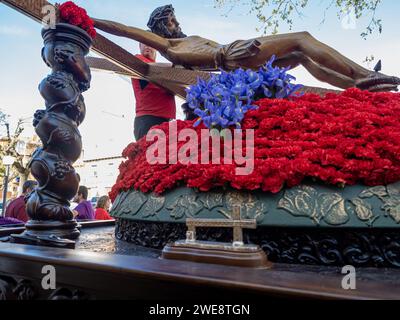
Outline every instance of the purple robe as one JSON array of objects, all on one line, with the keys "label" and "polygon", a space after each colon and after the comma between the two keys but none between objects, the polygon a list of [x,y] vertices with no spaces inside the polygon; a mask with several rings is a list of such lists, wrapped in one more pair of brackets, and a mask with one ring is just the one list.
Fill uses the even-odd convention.
[{"label": "purple robe", "polygon": [[75,219],[80,220],[94,220],[95,218],[95,214],[94,210],[90,201],[84,201],[80,203],[75,209],[79,214],[77,218]]}]

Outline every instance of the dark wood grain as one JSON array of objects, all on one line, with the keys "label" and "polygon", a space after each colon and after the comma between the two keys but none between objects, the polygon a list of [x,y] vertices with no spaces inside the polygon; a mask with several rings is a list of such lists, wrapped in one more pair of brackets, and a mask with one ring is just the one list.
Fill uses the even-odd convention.
[{"label": "dark wood grain", "polygon": [[43,29],[42,34],[44,45],[42,52],[42,58],[46,65],[51,68],[51,73],[39,84],[39,91],[45,102],[45,109],[35,111],[33,124],[36,132],[43,145],[33,153],[29,166],[32,175],[38,182],[38,187],[26,196],[26,210],[30,220],[25,224],[26,230],[22,235],[13,235],[11,240],[17,243],[44,245],[73,248],[76,240],[79,236],[78,225],[70,208],[70,202],[75,196],[78,190],[80,179],[73,166],[82,154],[82,137],[79,131],[79,127],[85,119],[86,109],[82,93],[90,89],[91,75],[90,69],[86,62],[85,57],[89,52],[92,40],[85,31],[69,24],[56,24],[55,29]]},{"label": "dark wood grain", "polygon": [[[49,264],[55,266],[57,271],[57,282],[59,287],[79,288],[98,298],[183,300],[203,297],[212,298],[254,298],[262,296],[331,299],[400,299],[400,272],[394,271],[374,272],[372,278],[359,281],[357,291],[346,291],[341,288],[342,275],[331,270],[327,272],[328,268],[315,270],[297,266],[291,267],[276,265],[270,270],[249,270],[245,268],[218,266],[186,262],[168,261],[136,257],[87,253],[69,250],[0,244],[0,274],[11,274],[18,278],[25,278],[34,281],[41,279],[41,267]],[[385,280],[390,273],[395,280]]]},{"label": "dark wood grain", "polygon": [[25,227],[18,227],[16,228],[0,228],[0,238],[5,237],[7,237],[13,234],[19,234],[25,231]]}]

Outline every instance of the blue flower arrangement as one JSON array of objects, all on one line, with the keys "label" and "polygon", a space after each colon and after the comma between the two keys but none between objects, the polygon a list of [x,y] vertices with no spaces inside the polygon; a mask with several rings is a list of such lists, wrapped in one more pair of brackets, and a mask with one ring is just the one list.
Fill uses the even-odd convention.
[{"label": "blue flower arrangement", "polygon": [[287,98],[295,94],[302,86],[290,82],[297,79],[287,73],[290,68],[284,68],[274,67],[275,56],[273,56],[269,62],[258,71],[238,69],[232,72],[227,72],[223,71],[219,74],[214,74],[209,81],[199,80],[197,84],[192,86],[187,89],[187,101],[190,107],[199,118],[195,125],[198,126],[202,121],[208,129],[215,128],[222,129],[234,126],[240,128],[245,115],[249,110],[253,110],[257,108],[252,102],[262,98],[275,98],[282,99]]}]

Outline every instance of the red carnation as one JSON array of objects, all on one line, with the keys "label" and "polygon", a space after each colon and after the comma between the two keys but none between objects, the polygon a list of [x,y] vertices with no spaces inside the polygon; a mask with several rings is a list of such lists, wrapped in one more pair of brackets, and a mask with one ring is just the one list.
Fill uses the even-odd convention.
[{"label": "red carnation", "polygon": [[[254,153],[255,157],[254,172],[247,176],[236,176],[237,165],[227,163],[227,158],[222,157],[222,164],[194,165],[184,165],[179,163],[171,165],[149,165],[146,160],[146,151],[153,144],[144,139],[128,146],[122,154],[129,159],[120,167],[120,176],[110,195],[114,200],[120,191],[132,188],[146,192],[162,193],[178,186],[186,186],[204,191],[223,186],[228,186],[241,190],[253,190],[260,189],[266,192],[278,193],[284,187],[293,187],[302,183],[305,178],[310,178],[334,185],[352,185],[356,183],[362,183],[369,186],[383,185],[400,181],[400,94],[390,93],[372,93],[350,88],[341,94],[327,94],[325,98],[313,94],[309,94],[290,100],[278,100],[264,99],[256,102],[260,109],[248,112],[243,122],[243,129],[255,129]],[[186,128],[193,128],[193,121],[177,121],[178,133]],[[169,138],[169,123],[158,126]],[[199,138],[202,126],[195,128]],[[243,140],[242,148],[244,154],[246,144]],[[205,153],[210,154],[212,150],[211,146]],[[179,142],[178,148],[185,143]],[[199,156],[202,150],[199,144]]]},{"label": "red carnation", "polygon": [[68,1],[58,6],[58,9],[61,22],[67,23],[78,27],[84,30],[89,34],[91,38],[95,38],[96,34],[96,31],[94,27],[94,23],[92,19],[88,15],[85,9],[81,8],[71,1]]}]

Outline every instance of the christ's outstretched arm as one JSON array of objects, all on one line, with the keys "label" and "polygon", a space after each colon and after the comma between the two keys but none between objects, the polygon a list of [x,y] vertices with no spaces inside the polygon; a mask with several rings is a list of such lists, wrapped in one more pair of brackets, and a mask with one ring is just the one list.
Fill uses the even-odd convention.
[{"label": "christ's outstretched arm", "polygon": [[[355,86],[363,90],[378,91],[385,91],[396,90],[400,83],[400,78],[385,75],[377,72],[373,72],[366,69],[342,55],[337,51],[312,37],[309,33],[303,32],[270,36],[244,41],[236,41],[229,45],[222,46],[215,42],[201,37],[183,37],[167,39],[152,32],[110,21],[94,19],[96,27],[104,31],[115,35],[129,38],[145,44],[154,48],[175,65],[180,65],[190,68],[208,69],[214,67],[230,70],[240,68],[257,69],[266,63],[275,54],[277,58],[275,65],[294,68],[301,64],[315,77],[322,81],[344,89]],[[182,35],[179,23],[175,22],[174,28],[169,32]],[[174,15],[167,20],[175,21]]]},{"label": "christ's outstretched arm", "polygon": [[134,27],[128,26],[112,21],[97,19],[92,18],[95,24],[95,27],[108,33],[118,36],[129,38],[147,45],[150,46],[160,52],[163,53],[167,51],[170,45],[168,40],[155,34],[151,32],[147,31]]}]

